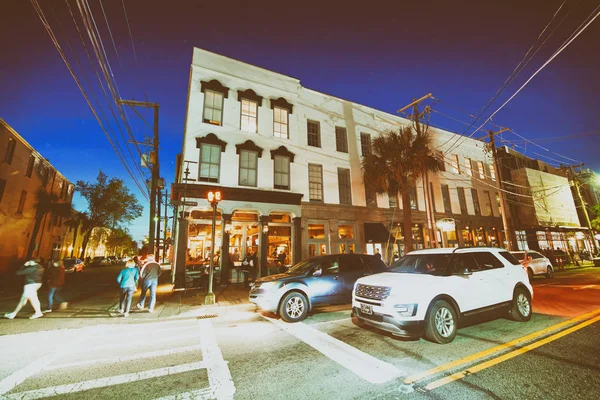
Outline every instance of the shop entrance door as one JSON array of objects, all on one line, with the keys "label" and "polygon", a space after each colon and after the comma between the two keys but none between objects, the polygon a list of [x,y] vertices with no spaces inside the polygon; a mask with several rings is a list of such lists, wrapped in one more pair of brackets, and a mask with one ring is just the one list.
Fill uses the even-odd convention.
[{"label": "shop entrance door", "polygon": [[241,262],[248,252],[252,250],[252,254],[257,254],[259,243],[259,226],[257,222],[240,222],[234,221],[232,224],[232,228],[230,231],[230,239],[229,250],[235,266],[241,266]]}]

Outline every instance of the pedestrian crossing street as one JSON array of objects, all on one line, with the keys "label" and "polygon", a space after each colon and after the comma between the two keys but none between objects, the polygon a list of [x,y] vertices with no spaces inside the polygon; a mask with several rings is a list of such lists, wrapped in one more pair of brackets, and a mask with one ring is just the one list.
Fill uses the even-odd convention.
[{"label": "pedestrian crossing street", "polygon": [[230,373],[217,342],[211,320],[165,321],[154,323],[99,326],[74,330],[65,330],[63,343],[54,334],[52,338],[54,349],[17,370],[0,381],[0,398],[25,400],[70,395],[76,398],[90,398],[199,399],[233,399],[236,390]]}]

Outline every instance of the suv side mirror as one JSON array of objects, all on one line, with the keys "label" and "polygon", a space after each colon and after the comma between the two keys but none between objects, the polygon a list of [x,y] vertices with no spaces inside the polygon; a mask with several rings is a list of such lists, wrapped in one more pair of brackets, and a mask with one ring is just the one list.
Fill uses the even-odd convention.
[{"label": "suv side mirror", "polygon": [[460,270],[453,273],[453,275],[457,275],[464,276],[472,275],[472,273],[469,269],[465,267],[463,270]]},{"label": "suv side mirror", "polygon": [[322,270],[320,267],[314,271],[312,275],[315,276],[321,276],[322,274]]}]

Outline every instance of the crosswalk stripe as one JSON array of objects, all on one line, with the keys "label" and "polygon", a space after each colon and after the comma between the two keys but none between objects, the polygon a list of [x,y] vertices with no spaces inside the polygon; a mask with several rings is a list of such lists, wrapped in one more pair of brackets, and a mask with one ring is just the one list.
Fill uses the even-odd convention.
[{"label": "crosswalk stripe", "polygon": [[[197,338],[198,334],[197,332],[193,332],[189,334],[174,336],[162,336],[158,338],[151,340],[153,345],[164,342],[173,342],[175,343],[181,340],[188,339],[192,339]],[[127,342],[123,343],[112,343],[99,346],[94,346],[87,348],[81,349],[81,352],[90,352],[100,350],[110,349],[127,348],[131,348],[132,344],[131,342]],[[144,344],[147,336],[142,336],[137,344]]]},{"label": "crosswalk stripe", "polygon": [[315,349],[332,360],[351,371],[363,379],[371,383],[382,384],[400,376],[404,373],[393,365],[380,360],[349,345],[301,322],[291,324],[275,319],[264,316],[263,317]]},{"label": "crosswalk stripe", "polygon": [[230,372],[226,362],[223,357],[215,335],[213,326],[209,320],[198,320],[200,328],[198,333],[200,337],[203,357],[206,365],[210,387],[214,392],[215,397],[220,400],[233,399],[236,389]]},{"label": "crosswalk stripe", "polygon": [[159,377],[180,373],[188,372],[206,368],[206,364],[204,361],[196,362],[169,367],[115,376],[80,382],[76,383],[50,387],[5,395],[4,399],[13,400],[28,400],[37,399],[65,394],[69,394],[93,389],[106,387]]},{"label": "crosswalk stripe", "polygon": [[187,392],[179,393],[175,395],[158,398],[153,400],[197,400],[214,399],[215,397],[212,388],[206,388]]},{"label": "crosswalk stripe", "polygon": [[107,358],[93,359],[47,366],[44,370],[48,371],[51,370],[55,370],[67,368],[80,367],[88,365],[106,363],[116,363],[146,358],[166,356],[191,351],[196,351],[201,349],[201,345],[193,345],[189,346],[175,348],[143,353],[134,354],[129,356],[120,356]]}]

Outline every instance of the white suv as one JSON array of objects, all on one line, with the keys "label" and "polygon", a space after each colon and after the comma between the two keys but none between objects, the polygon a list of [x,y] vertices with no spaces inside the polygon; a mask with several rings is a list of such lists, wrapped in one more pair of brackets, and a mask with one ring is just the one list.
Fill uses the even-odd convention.
[{"label": "white suv", "polygon": [[427,339],[439,343],[449,343],[454,339],[460,318],[485,311],[506,308],[514,320],[527,321],[531,318],[533,290],[527,275],[518,260],[503,248],[445,248],[414,251],[401,258],[390,267],[390,271],[360,278],[354,286],[352,301],[352,312],[359,322],[385,330],[399,336],[417,338],[423,336]]}]

